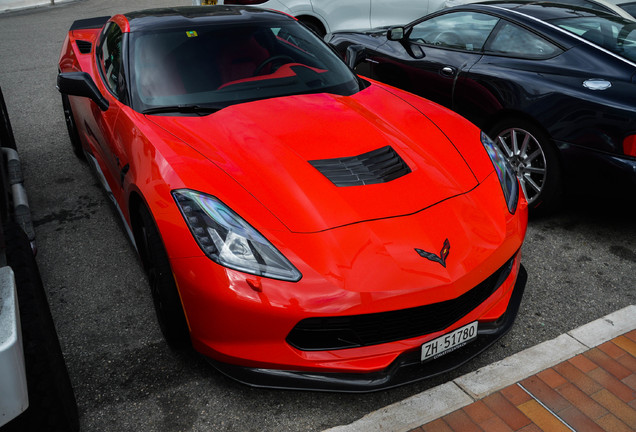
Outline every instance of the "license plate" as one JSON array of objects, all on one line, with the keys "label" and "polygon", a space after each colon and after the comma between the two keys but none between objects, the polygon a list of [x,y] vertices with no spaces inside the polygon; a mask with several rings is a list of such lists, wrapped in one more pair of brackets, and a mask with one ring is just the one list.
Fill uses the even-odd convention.
[{"label": "license plate", "polygon": [[477,338],[477,332],[478,322],[476,321],[443,335],[422,345],[421,357],[421,361],[435,359],[457,349],[462,347],[473,340]]}]

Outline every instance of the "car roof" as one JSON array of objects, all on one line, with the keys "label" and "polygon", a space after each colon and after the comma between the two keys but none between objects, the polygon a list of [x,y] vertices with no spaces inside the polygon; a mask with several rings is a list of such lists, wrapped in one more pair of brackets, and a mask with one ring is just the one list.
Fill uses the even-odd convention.
[{"label": "car roof", "polygon": [[558,0],[558,3],[561,3],[572,6],[586,8],[617,15],[629,19],[634,20],[633,16],[619,6],[615,4],[605,0]]},{"label": "car roof", "polygon": [[569,4],[565,4],[547,1],[502,0],[495,0],[482,3],[480,4],[491,6],[495,6],[520,12],[542,20],[548,20],[560,18],[572,17],[572,13],[575,12],[577,16],[596,16],[613,15],[609,13]]},{"label": "car roof", "polygon": [[495,14],[513,20],[518,23],[534,29],[553,41],[563,48],[568,49],[573,46],[581,43],[582,39],[574,34],[551,24],[553,20],[576,17],[608,17],[614,20],[623,20],[630,22],[626,19],[616,15],[595,10],[569,5],[546,1],[506,0],[494,0],[485,2],[467,4],[440,11],[439,13],[447,13],[453,10],[469,10]]},{"label": "car roof", "polygon": [[159,29],[178,28],[183,28],[208,24],[230,24],[255,22],[265,22],[295,19],[286,14],[277,11],[245,6],[203,6],[197,7],[186,6],[180,7],[150,9],[126,13],[124,17],[128,20],[131,32],[151,31]]}]

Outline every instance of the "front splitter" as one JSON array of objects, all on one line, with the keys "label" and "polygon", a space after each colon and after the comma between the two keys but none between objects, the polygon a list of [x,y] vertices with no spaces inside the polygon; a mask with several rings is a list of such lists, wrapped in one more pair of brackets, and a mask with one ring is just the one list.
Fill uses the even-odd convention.
[{"label": "front splitter", "polygon": [[422,363],[420,359],[421,354],[420,350],[414,350],[402,354],[385,370],[368,373],[344,373],[295,371],[244,367],[220,362],[208,358],[207,360],[218,370],[229,377],[250,386],[269,388],[303,390],[361,393],[382,390],[429,378],[452,370],[466,363],[488,348],[510,330],[518,313],[527,280],[527,272],[521,264],[507,310],[497,322],[478,329],[478,336],[476,340],[437,359]]}]

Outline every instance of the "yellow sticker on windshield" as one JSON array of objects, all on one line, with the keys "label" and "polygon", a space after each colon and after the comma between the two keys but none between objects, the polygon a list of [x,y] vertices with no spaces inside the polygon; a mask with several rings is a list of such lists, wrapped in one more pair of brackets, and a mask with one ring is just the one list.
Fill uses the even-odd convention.
[{"label": "yellow sticker on windshield", "polygon": [[189,38],[193,37],[197,37],[198,35],[196,31],[187,31],[186,33]]}]

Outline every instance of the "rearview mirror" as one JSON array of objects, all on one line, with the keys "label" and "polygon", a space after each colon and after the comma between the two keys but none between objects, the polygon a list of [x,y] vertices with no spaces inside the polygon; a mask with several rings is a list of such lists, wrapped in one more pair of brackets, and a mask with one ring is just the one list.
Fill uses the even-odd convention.
[{"label": "rearview mirror", "polygon": [[387,30],[387,39],[393,41],[399,41],[404,39],[405,33],[405,28],[403,27],[392,27]]},{"label": "rearview mirror", "polygon": [[86,97],[94,101],[102,111],[106,111],[108,109],[109,105],[108,101],[103,97],[89,74],[85,72],[68,72],[58,74],[57,81],[57,89],[63,94],[75,96]]},{"label": "rearview mirror", "polygon": [[361,45],[351,45],[347,47],[345,57],[345,61],[349,67],[353,70],[357,65],[365,59],[365,47]]}]

